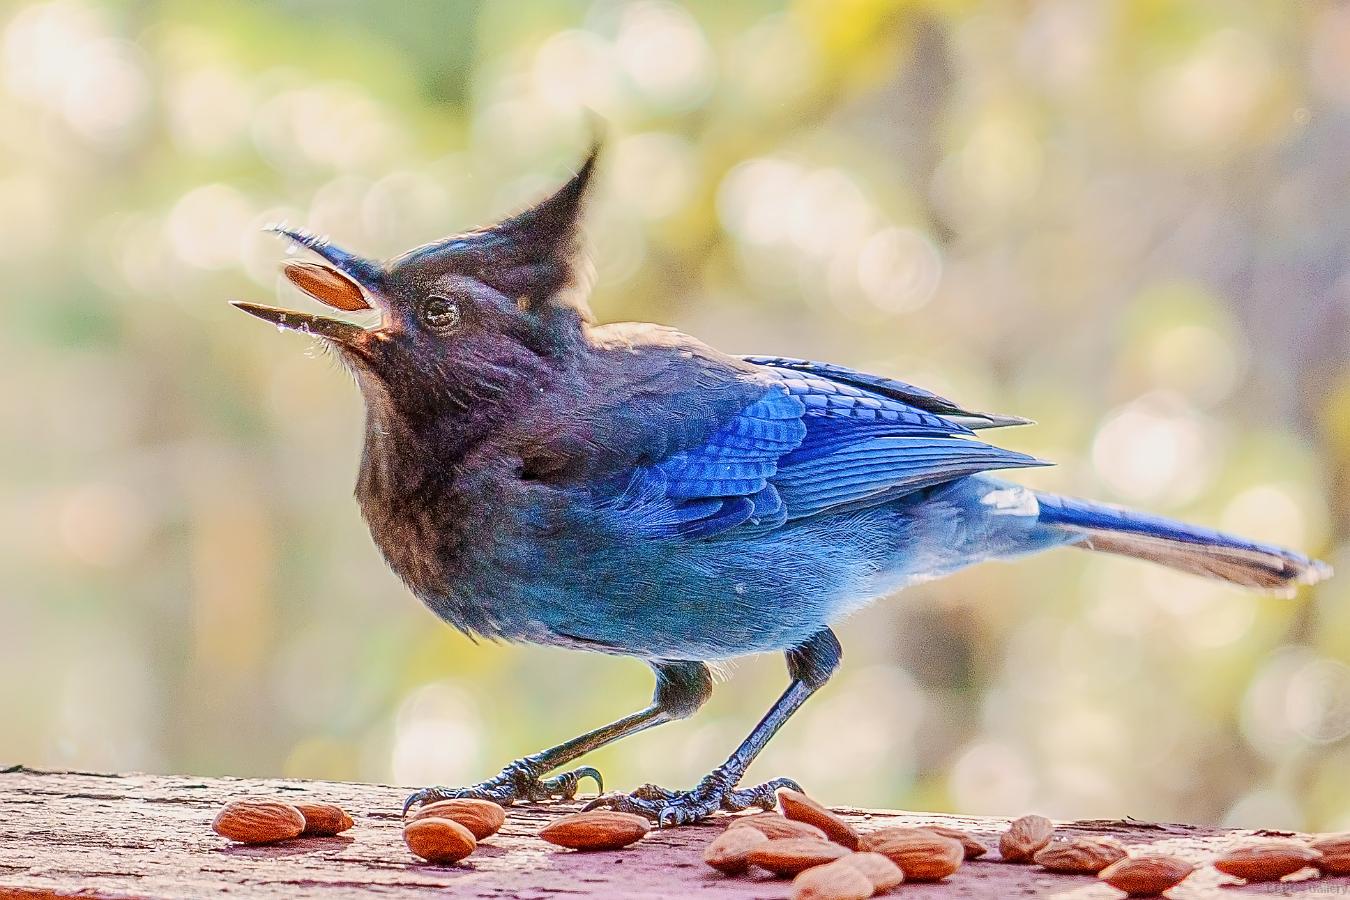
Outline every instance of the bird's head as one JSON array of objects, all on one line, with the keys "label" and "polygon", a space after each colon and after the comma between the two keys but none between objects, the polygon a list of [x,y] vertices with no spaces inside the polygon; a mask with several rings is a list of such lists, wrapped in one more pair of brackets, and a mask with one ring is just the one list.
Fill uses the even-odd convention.
[{"label": "bird's head", "polygon": [[288,262],[287,276],[315,299],[340,310],[376,309],[380,320],[368,328],[343,319],[241,302],[233,305],[276,326],[317,336],[335,349],[355,373],[368,402],[422,417],[479,406],[538,378],[546,367],[578,345],[589,317],[585,299],[590,273],[581,248],[580,213],[598,155],[598,143],[573,177],[544,201],[499,223],[426,244],[384,263],[360,257],[308,232],[277,226],[275,231],[315,253],[327,264]]}]

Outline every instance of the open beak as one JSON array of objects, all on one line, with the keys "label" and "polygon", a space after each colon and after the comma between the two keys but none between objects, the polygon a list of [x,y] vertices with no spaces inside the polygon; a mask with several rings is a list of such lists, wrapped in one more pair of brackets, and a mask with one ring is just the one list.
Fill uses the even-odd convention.
[{"label": "open beak", "polygon": [[336,319],[240,301],[231,301],[231,305],[243,311],[273,324],[281,328],[293,330],[325,338],[340,343],[350,343],[366,331],[362,326]]},{"label": "open beak", "polygon": [[300,229],[292,229],[283,225],[272,225],[265,229],[283,236],[319,255],[366,290],[376,294],[380,293],[384,276],[384,269],[379,263],[350,253],[334,245],[325,237]]},{"label": "open beak", "polygon": [[[283,270],[290,281],[311,297],[333,308],[345,311],[369,309],[371,305],[362,294],[362,288],[377,296],[383,279],[383,269],[379,263],[356,256],[333,245],[325,238],[303,231],[272,225],[269,229],[313,251],[335,267],[338,272],[316,263],[288,262]],[[349,344],[367,331],[361,326],[337,319],[240,301],[231,301],[232,306],[279,327],[317,336],[343,344]]]}]

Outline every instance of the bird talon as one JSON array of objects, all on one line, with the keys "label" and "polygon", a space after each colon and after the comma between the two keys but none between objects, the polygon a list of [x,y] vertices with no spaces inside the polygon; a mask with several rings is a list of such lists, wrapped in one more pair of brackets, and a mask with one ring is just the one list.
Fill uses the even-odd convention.
[{"label": "bird talon", "polygon": [[508,807],[517,801],[538,802],[553,800],[574,800],[581,779],[590,778],[596,782],[599,790],[603,790],[602,774],[595,767],[585,766],[548,778],[541,778],[529,760],[518,760],[509,764],[496,776],[477,785],[459,788],[431,787],[414,792],[405,801],[403,811],[405,817],[414,805],[424,805],[442,800],[467,798],[487,800]]},{"label": "bird talon", "polygon": [[596,809],[607,809],[619,812],[625,812],[640,815],[653,820],[658,818],[661,804],[638,797],[633,794],[612,793],[600,796],[592,800],[583,807],[583,811],[588,811]]},{"label": "bird talon", "polygon": [[425,805],[445,798],[441,795],[442,789],[433,787],[419,790],[409,795],[404,801],[402,813],[405,818],[414,805]]},{"label": "bird talon", "polygon": [[737,812],[753,807],[758,807],[766,811],[772,811],[777,805],[777,789],[786,788],[800,792],[801,788],[796,781],[788,778],[778,778],[747,789],[729,790],[722,796],[721,807],[724,811]]},{"label": "bird talon", "polygon": [[676,796],[675,792],[666,789],[654,784],[649,783],[641,786],[632,792],[631,796],[645,800],[655,800],[668,801],[672,799]]},{"label": "bird talon", "polygon": [[724,779],[715,774],[704,779],[696,788],[684,791],[673,791],[651,784],[646,784],[627,794],[618,793],[599,796],[585,805],[586,810],[601,808],[641,815],[652,820],[661,827],[671,827],[693,823],[709,817],[718,811],[739,811],[755,806],[768,810],[773,809],[777,804],[776,790],[785,787],[800,791],[800,786],[792,779],[780,778],[749,788],[737,789],[724,783]]},{"label": "bird talon", "polygon": [[558,799],[570,801],[575,799],[581,780],[588,777],[597,783],[597,793],[603,793],[603,777],[595,767],[583,766],[556,776],[538,781],[534,799]]}]

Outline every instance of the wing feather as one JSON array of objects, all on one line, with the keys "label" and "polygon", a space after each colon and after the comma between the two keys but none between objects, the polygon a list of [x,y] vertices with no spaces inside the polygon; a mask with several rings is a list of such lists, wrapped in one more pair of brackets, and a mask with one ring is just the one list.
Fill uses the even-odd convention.
[{"label": "wing feather", "polygon": [[764,393],[725,421],[705,442],[631,471],[619,491],[604,503],[604,509],[620,526],[650,537],[713,538],[745,527],[776,528],[793,521],[840,510],[883,503],[932,485],[987,470],[1044,465],[1039,459],[975,440],[969,427],[989,427],[993,418],[966,412],[945,399],[909,385],[834,366],[775,358],[749,357],[765,374]]},{"label": "wing feather", "polygon": [[921,410],[933,413],[972,429],[989,428],[1031,424],[1031,420],[1020,417],[965,410],[952,401],[928,390],[894,379],[863,372],[835,364],[792,358],[761,356],[742,356],[741,359],[756,365],[777,369],[804,373],[902,402]]}]

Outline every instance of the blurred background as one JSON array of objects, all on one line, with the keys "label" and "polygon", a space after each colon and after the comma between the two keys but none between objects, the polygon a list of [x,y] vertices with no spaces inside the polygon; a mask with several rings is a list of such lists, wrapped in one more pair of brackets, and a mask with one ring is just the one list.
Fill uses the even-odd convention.
[{"label": "blurred background", "polygon": [[[672,2],[104,2],[0,3],[0,619],[0,762],[89,769],[379,780],[414,786],[476,782],[510,760],[644,705],[652,684],[640,662],[545,649],[470,643],[427,613],[381,564],[351,497],[362,433],[361,400],[346,374],[302,336],[277,334],[227,307],[229,297],[315,308],[277,277],[287,248],[259,227],[280,219],[314,228],[359,251],[382,256],[503,215],[566,177],[585,152],[588,107],[607,121],[609,141],[590,221],[601,321],[635,318],[674,324],[728,350],[821,358],[908,379],[978,408],[1032,416],[1040,425],[998,433],[1002,443],[1061,463],[1014,476],[1029,484],[1128,503],[1315,552],[1350,572],[1350,366],[1346,365],[1350,261],[1350,11],[1345,4],[1175,0]],[[791,774],[826,802],[966,812],[1176,819],[1273,827],[1350,829],[1350,576],[1283,602],[1122,561],[1065,550],[1015,565],[988,565],[879,603],[842,625],[846,667],[770,746],[750,777]],[[780,657],[740,660],[703,713],[595,754],[612,787],[691,783],[726,755],[784,686]]]}]

